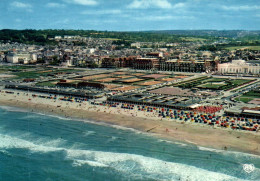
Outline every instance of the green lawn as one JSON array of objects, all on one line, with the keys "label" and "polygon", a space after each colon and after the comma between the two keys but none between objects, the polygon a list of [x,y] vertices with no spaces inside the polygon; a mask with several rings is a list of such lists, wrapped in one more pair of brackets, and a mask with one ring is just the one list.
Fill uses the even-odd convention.
[{"label": "green lawn", "polygon": [[248,83],[253,80],[238,79],[233,79],[235,80],[230,80],[231,83],[235,85],[239,85],[237,86],[244,84],[244,83]]},{"label": "green lawn", "polygon": [[20,70],[29,69],[36,68],[34,66],[30,66],[16,65],[8,66],[6,65],[2,65],[4,66],[0,66],[0,69],[3,70],[11,71],[14,70]]},{"label": "green lawn", "polygon": [[61,72],[78,72],[82,70],[66,69],[53,69],[53,70],[49,72],[45,72],[43,71],[48,71],[48,68],[47,70],[35,71],[18,72],[14,73],[14,75],[16,75],[18,79],[31,78],[37,78],[41,76],[48,76],[48,74],[55,74]]},{"label": "green lawn", "polygon": [[259,91],[255,91],[253,90],[251,91],[250,91],[244,94],[243,96],[255,98],[260,98],[260,92]]},{"label": "green lawn", "polygon": [[202,88],[213,89],[218,89],[223,86],[227,84],[222,83],[224,84],[213,84],[209,83],[207,84],[206,84],[198,86],[198,88]]},{"label": "green lawn", "polygon": [[[237,79],[219,78],[213,78],[205,77],[201,77],[199,78],[172,84],[174,85],[171,86],[175,86],[185,88],[191,88],[195,87],[209,89],[227,90],[243,85],[243,84],[251,82],[253,80],[243,79]],[[216,83],[221,83],[220,85]]]},{"label": "green lawn", "polygon": [[208,79],[207,82],[222,82],[227,80],[229,79],[223,78],[210,78],[212,79]]},{"label": "green lawn", "polygon": [[[207,79],[202,80],[204,79],[199,80],[191,81],[183,83],[178,83],[180,84],[176,86],[187,88],[197,87],[198,88],[212,89],[225,90],[231,89],[252,81],[250,78],[250,80],[240,79],[236,79],[218,78],[205,78]],[[224,83],[221,83],[222,82]]]},{"label": "green lawn", "polygon": [[239,101],[240,98],[240,102],[241,101],[246,103],[249,102],[254,99],[256,98],[260,98],[260,92],[258,91],[253,90],[251,91],[250,91],[244,94],[239,97],[235,98],[235,100]]},{"label": "green lawn", "polygon": [[45,82],[41,82],[36,84],[38,86],[42,86],[42,87],[46,86],[51,87],[55,87],[56,85],[52,83],[54,81],[49,81]]},{"label": "green lawn", "polygon": [[240,97],[235,98],[236,101],[241,101],[245,103],[247,103],[254,99],[255,98],[252,98],[240,96]]}]

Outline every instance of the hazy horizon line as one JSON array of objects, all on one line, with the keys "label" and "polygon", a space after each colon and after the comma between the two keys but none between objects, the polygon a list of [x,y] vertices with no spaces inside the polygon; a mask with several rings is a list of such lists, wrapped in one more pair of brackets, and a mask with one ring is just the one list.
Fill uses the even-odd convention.
[{"label": "hazy horizon line", "polygon": [[241,29],[171,29],[153,30],[107,30],[89,29],[57,29],[53,28],[39,29],[28,28],[20,29],[4,28],[3,27],[0,31],[5,30],[17,30],[21,31],[22,30],[38,30],[36,31],[43,30],[65,30],[84,31],[98,31],[115,32],[143,32],[160,31],[260,31],[260,29],[253,30]]}]

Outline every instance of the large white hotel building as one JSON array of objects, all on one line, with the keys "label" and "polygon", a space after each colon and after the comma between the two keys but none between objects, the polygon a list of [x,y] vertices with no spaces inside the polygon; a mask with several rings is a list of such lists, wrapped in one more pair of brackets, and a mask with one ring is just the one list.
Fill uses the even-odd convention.
[{"label": "large white hotel building", "polygon": [[233,61],[228,63],[218,64],[218,72],[223,74],[227,73],[240,74],[260,74],[260,63],[248,63],[244,60],[233,60]]}]

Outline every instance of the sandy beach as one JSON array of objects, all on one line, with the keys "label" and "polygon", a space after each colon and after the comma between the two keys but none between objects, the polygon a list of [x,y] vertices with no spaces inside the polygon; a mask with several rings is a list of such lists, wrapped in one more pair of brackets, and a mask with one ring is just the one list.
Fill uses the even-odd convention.
[{"label": "sandy beach", "polygon": [[172,120],[165,120],[160,118],[154,117],[154,113],[138,112],[134,110],[126,110],[118,108],[94,105],[87,101],[81,103],[75,102],[67,102],[56,99],[45,99],[37,97],[33,97],[32,95],[37,93],[30,93],[14,91],[14,94],[9,94],[2,91],[0,94],[0,105],[7,106],[17,107],[26,109],[30,111],[72,118],[79,118],[76,120],[93,120],[93,122],[104,122],[110,124],[131,128],[147,133],[149,133],[153,136],[163,138],[167,140],[183,142],[194,144],[200,146],[222,150],[237,151],[258,155],[260,155],[260,133],[226,129],[213,127],[206,125],[187,123],[179,122]]}]

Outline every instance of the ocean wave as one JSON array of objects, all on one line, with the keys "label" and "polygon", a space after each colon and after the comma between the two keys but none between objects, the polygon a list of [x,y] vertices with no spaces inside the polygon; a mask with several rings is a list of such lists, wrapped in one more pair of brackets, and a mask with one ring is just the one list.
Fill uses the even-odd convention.
[{"label": "ocean wave", "polygon": [[110,126],[116,129],[129,131],[134,132],[140,134],[146,134],[141,131],[139,131],[133,128],[129,128],[118,125],[112,125]]},{"label": "ocean wave", "polygon": [[91,166],[94,167],[107,167],[109,166],[98,162],[93,161],[81,160],[74,160],[72,165],[75,167],[80,167],[86,164]]},{"label": "ocean wave", "polygon": [[28,120],[32,119],[35,119],[40,117],[42,115],[36,114],[32,114],[34,113],[30,114],[29,114],[21,118],[22,119],[30,119]]},{"label": "ocean wave", "polygon": [[107,143],[115,141],[116,140],[121,138],[114,136],[110,137],[106,142]]},{"label": "ocean wave", "polygon": [[5,155],[12,156],[8,151],[4,150],[0,150],[0,154],[1,153]]},{"label": "ocean wave", "polygon": [[[184,180],[208,180],[208,181],[212,180],[216,181],[221,180],[232,180],[237,181],[241,179],[221,173],[214,172],[206,170],[192,166],[178,163],[169,162],[153,158],[140,155],[123,153],[118,153],[97,151],[81,150],[67,150],[67,158],[71,160],[84,160],[87,162],[81,161],[80,163],[81,165],[85,164],[89,165],[89,161],[93,162],[97,166],[103,165],[102,166],[110,167],[120,172],[131,175],[133,173],[141,175],[145,175],[153,179],[159,178],[163,180],[175,180],[179,179]],[[79,166],[79,164],[76,165]]]},{"label": "ocean wave", "polygon": [[27,109],[15,107],[7,106],[0,106],[0,110],[1,109],[11,112],[31,112],[27,110]]},{"label": "ocean wave", "polygon": [[15,148],[20,148],[27,149],[32,152],[39,152],[43,153],[52,152],[62,152],[66,155],[64,159],[72,161],[72,166],[76,166],[79,167],[85,164],[89,165],[93,167],[108,167],[128,175],[131,177],[134,174],[144,175],[151,179],[155,179],[159,178],[163,180],[175,180],[179,179],[184,180],[215,180],[213,181],[222,180],[239,180],[238,178],[227,175],[227,174],[215,172],[180,163],[169,162],[153,158],[135,154],[110,152],[90,150],[84,150],[59,147],[62,141],[59,139],[46,142],[42,140],[38,141],[29,141],[22,139],[10,136],[2,135],[0,133],[0,150],[3,150]]},{"label": "ocean wave", "polygon": [[[37,141],[37,140],[34,142],[25,140],[26,139],[21,139],[16,137],[5,135],[0,134],[0,149],[3,150],[17,148],[24,149],[28,149],[33,152],[45,152],[45,153],[49,152],[53,152],[63,150],[62,148],[57,147],[56,148],[54,143],[59,143],[59,140],[54,141],[54,140],[47,142]],[[50,144],[50,142],[54,145],[52,146],[45,146]],[[41,142],[41,144],[37,143],[36,142]]]},{"label": "ocean wave", "polygon": [[260,156],[258,155],[257,155],[246,153],[235,151],[221,150],[212,148],[200,147],[202,146],[197,146],[198,149],[202,151],[207,151],[219,153],[229,156],[227,155],[231,155],[237,157],[247,157],[256,158],[260,159]]},{"label": "ocean wave", "polygon": [[214,148],[209,148],[198,146],[197,147],[198,149],[202,151],[206,151],[215,152],[217,153],[224,152],[223,150],[213,149]]},{"label": "ocean wave", "polygon": [[163,142],[172,144],[181,145],[179,146],[186,147],[190,145],[184,143],[173,141],[166,140],[162,139],[159,139],[158,142]]},{"label": "ocean wave", "polygon": [[83,136],[86,137],[90,135],[93,135],[97,133],[94,131],[85,131],[87,132],[83,133]]},{"label": "ocean wave", "polygon": [[55,118],[57,118],[61,120],[74,120],[76,119],[61,116],[57,115],[53,115],[48,113],[48,114],[36,112],[34,113],[44,116]]}]

